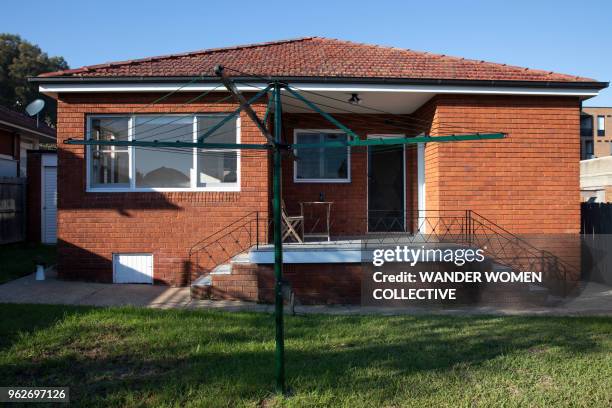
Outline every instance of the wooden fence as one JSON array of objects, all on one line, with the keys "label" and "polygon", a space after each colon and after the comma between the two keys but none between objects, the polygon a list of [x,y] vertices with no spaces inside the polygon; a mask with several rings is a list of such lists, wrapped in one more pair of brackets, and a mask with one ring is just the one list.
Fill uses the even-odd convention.
[{"label": "wooden fence", "polygon": [[3,244],[22,241],[25,239],[26,217],[26,202],[25,198],[26,188],[26,178],[0,177],[0,244]]},{"label": "wooden fence", "polygon": [[582,203],[581,210],[581,233],[583,234],[582,261],[583,271],[586,279],[605,284],[612,285],[612,203]]},{"label": "wooden fence", "polygon": [[612,203],[581,203],[581,234],[612,234]]}]

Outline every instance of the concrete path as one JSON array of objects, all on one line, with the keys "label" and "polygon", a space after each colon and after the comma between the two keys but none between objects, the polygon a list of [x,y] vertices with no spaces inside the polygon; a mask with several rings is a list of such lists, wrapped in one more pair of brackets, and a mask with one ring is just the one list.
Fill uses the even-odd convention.
[{"label": "concrete path", "polygon": [[[248,302],[230,301],[191,300],[188,287],[176,288],[152,285],[122,284],[108,284],[57,280],[52,272],[45,281],[36,281],[34,274],[0,285],[0,303],[30,303],[105,306],[117,306],[130,305],[144,307],[167,309],[172,308],[262,312],[273,313],[273,306]],[[612,287],[589,282],[585,287],[580,296],[570,300],[557,307],[544,307],[527,309],[516,309],[504,307],[478,306],[447,308],[408,307],[404,308],[372,307],[364,307],[356,305],[338,306],[296,306],[295,310],[296,314],[341,314],[420,315],[424,314],[467,315],[493,314],[500,315],[603,315],[612,316]]]}]

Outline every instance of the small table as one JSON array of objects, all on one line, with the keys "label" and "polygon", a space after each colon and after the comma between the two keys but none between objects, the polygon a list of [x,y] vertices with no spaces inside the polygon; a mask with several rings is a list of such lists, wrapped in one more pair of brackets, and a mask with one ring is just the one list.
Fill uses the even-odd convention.
[{"label": "small table", "polygon": [[[307,233],[304,230],[304,240],[306,240],[306,237],[313,238],[325,238],[330,242],[330,219],[331,207],[334,202],[320,201],[312,201],[310,202],[299,202],[300,206],[301,214],[304,219],[304,223],[306,220],[304,211],[304,207],[309,205],[324,206],[325,208],[325,231]],[[318,225],[319,221],[318,218],[314,225],[313,229]]]}]

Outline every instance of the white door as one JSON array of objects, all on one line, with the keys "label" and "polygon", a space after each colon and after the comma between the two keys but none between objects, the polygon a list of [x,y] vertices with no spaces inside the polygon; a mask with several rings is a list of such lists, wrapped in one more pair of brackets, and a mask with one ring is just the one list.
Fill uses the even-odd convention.
[{"label": "white door", "polygon": [[153,254],[113,254],[113,275],[115,283],[140,283],[153,284]]},{"label": "white door", "polygon": [[51,166],[46,166],[43,168],[42,197],[42,235],[41,239],[43,243],[57,243],[57,167]]}]

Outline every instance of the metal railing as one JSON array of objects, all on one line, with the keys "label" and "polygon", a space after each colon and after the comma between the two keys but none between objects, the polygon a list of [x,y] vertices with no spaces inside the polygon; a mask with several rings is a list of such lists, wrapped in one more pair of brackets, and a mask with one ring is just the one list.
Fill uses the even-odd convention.
[{"label": "metal railing", "polygon": [[[541,272],[544,278],[544,285],[563,297],[567,296],[569,287],[569,277],[575,279],[580,276],[580,270],[551,252],[537,247],[523,238],[510,232],[498,224],[471,210],[466,210],[466,220],[469,239],[469,244],[483,249],[485,254],[496,262],[517,271],[524,271]],[[575,250],[580,250],[578,245]]]},{"label": "metal railing", "polygon": [[[567,294],[566,283],[568,276],[579,276],[578,270],[549,251],[540,249],[521,237],[509,231],[495,222],[471,210],[443,211],[428,210],[426,213],[421,211],[405,211],[393,213],[388,211],[368,211],[368,217],[356,217],[345,214],[332,216],[330,223],[330,232],[334,246],[353,245],[358,242],[368,245],[382,245],[444,243],[483,249],[486,256],[494,262],[516,271],[540,271],[547,277],[562,283],[562,295]],[[191,271],[190,278],[210,272],[217,266],[228,262],[237,255],[253,248],[259,249],[260,245],[271,243],[272,222],[268,215],[253,211],[222,228],[193,245],[189,252]],[[304,221],[304,232],[308,234],[317,233],[320,227],[327,224],[312,214],[306,214]],[[322,244],[319,240],[298,243],[304,246]],[[297,243],[295,239],[288,238],[285,243]]]},{"label": "metal railing", "polygon": [[260,245],[258,244],[267,242],[267,229],[265,225],[260,225],[267,219],[260,216],[259,211],[253,211],[234,221],[194,244],[189,251],[189,262],[190,266],[189,275],[189,282],[201,275],[211,272],[216,267],[228,262],[237,255]]}]

